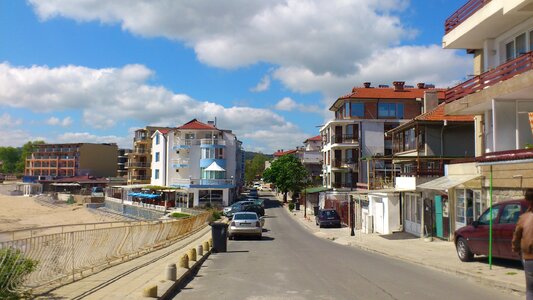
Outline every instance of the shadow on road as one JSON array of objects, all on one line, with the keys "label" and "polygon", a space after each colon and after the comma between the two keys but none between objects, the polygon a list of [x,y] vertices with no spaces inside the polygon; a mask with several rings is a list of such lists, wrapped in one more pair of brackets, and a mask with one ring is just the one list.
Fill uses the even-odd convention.
[{"label": "shadow on road", "polygon": [[280,202],[276,200],[272,200],[266,199],[264,201],[265,209],[281,207],[282,206]]},{"label": "shadow on road", "polygon": [[[493,258],[493,265],[506,268],[511,268],[519,270],[523,270],[523,266],[521,261],[513,260],[498,258]],[[473,261],[481,263],[486,263],[488,266],[489,262],[489,261],[487,256],[476,256]]]},{"label": "shadow on road", "polygon": [[382,238],[389,240],[405,240],[416,239],[420,239],[420,238],[411,234],[404,232],[399,232],[395,233],[386,235],[378,235]]},{"label": "shadow on road", "polygon": [[250,237],[246,236],[241,236],[239,237],[235,236],[234,239],[234,241],[245,240],[263,241],[271,241],[275,239],[275,238],[267,236],[262,236],[262,238],[260,240],[255,237],[251,236]]}]

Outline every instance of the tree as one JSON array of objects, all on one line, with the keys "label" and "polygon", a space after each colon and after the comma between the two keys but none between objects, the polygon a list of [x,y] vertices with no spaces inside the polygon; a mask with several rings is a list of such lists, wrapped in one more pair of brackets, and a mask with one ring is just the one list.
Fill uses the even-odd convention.
[{"label": "tree", "polygon": [[263,178],[266,182],[273,183],[283,194],[283,201],[287,203],[287,193],[290,192],[296,193],[301,191],[305,184],[305,180],[308,176],[308,172],[299,160],[294,155],[285,155],[272,162],[270,168],[266,169],[263,174]]},{"label": "tree", "polygon": [[23,145],[20,154],[19,160],[16,165],[16,171],[20,173],[24,173],[25,166],[26,162],[26,158],[31,155],[31,154],[35,149],[35,145],[45,144],[45,142],[41,140],[37,140],[39,141],[29,141]]},{"label": "tree", "polygon": [[265,162],[269,159],[266,155],[262,154],[257,154],[250,160],[246,160],[245,165],[245,181],[247,182],[251,182],[261,177],[265,168]]},{"label": "tree", "polygon": [[16,166],[20,159],[20,150],[16,148],[12,147],[0,147],[0,161],[2,161],[2,166],[0,170],[0,172],[5,173],[11,174],[16,172]]}]

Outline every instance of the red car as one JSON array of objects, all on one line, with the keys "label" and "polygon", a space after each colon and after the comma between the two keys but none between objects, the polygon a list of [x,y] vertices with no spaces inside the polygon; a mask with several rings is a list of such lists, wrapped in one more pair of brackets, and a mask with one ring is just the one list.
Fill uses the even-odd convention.
[{"label": "red car", "polygon": [[[511,244],[513,235],[519,216],[527,210],[528,205],[525,200],[511,200],[497,203],[492,206],[493,216],[493,242],[492,251],[493,257],[498,257],[507,259],[520,260],[520,256],[512,251],[512,246]],[[490,211],[488,208],[478,219],[471,224],[455,230],[455,242],[457,253],[461,261],[467,262],[472,260],[475,255],[488,255],[489,249],[489,233]]]}]

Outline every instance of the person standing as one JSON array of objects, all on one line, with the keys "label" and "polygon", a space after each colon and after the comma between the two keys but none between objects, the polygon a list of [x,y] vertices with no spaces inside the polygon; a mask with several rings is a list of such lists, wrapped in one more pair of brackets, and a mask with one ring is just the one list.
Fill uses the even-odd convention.
[{"label": "person standing", "polygon": [[512,247],[513,252],[520,254],[523,262],[526,281],[526,300],[533,300],[533,188],[527,188],[525,194],[525,198],[527,201],[529,206],[526,212],[520,216],[513,236]]}]

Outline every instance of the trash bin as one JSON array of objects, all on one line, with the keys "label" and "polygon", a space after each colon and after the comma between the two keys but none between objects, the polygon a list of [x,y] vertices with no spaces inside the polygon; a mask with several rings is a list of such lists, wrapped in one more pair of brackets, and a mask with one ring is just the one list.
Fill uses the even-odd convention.
[{"label": "trash bin", "polygon": [[299,202],[295,202],[295,208],[296,210],[300,210],[300,203]]},{"label": "trash bin", "polygon": [[228,224],[224,223],[212,223],[211,226],[212,228],[213,252],[227,252],[227,234]]},{"label": "trash bin", "polygon": [[315,217],[317,214],[318,216],[319,210],[319,206],[314,206],[313,209]]}]

